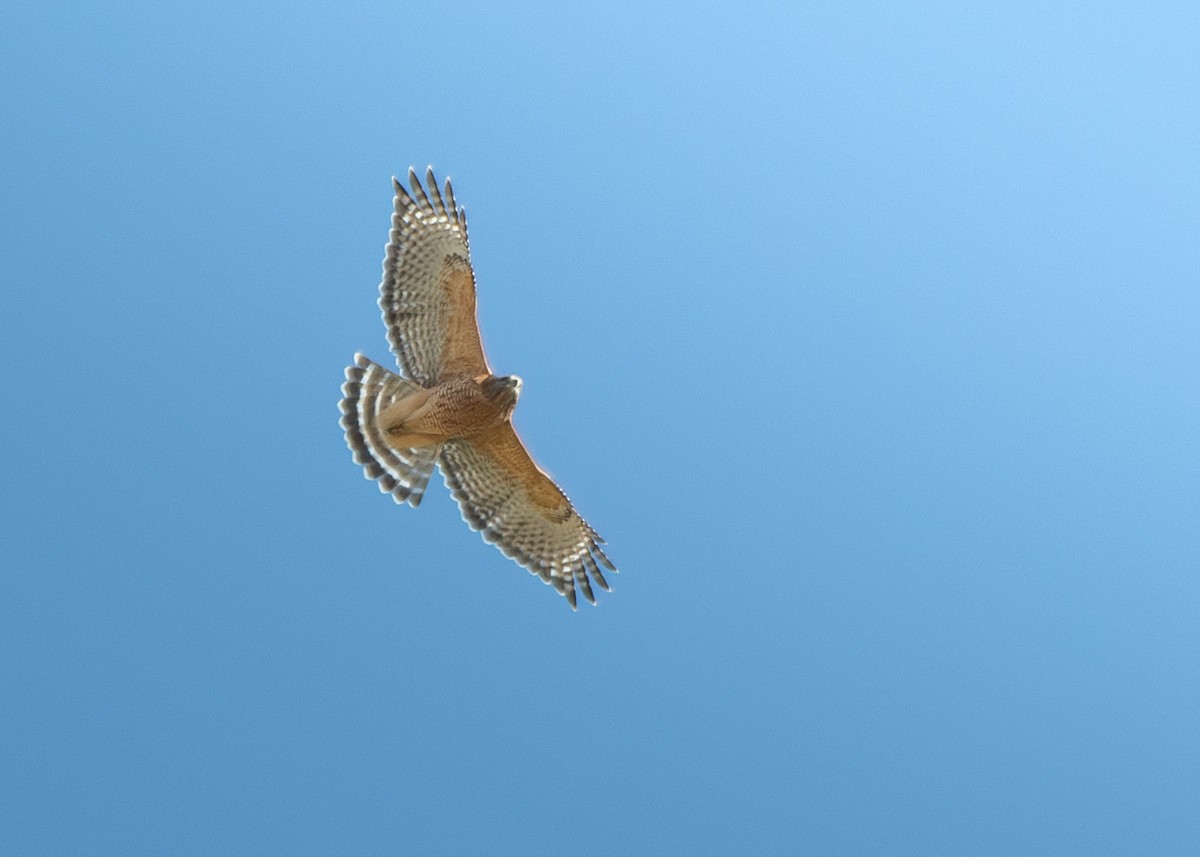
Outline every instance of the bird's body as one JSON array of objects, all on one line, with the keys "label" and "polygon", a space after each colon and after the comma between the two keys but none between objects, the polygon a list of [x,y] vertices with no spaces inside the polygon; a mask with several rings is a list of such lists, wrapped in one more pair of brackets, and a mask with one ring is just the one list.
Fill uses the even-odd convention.
[{"label": "bird's body", "polygon": [[390,445],[398,447],[437,446],[452,438],[465,438],[477,436],[510,418],[516,404],[519,386],[511,383],[510,379],[493,376],[482,376],[478,378],[456,378],[429,388],[418,388],[391,405],[378,416],[377,421],[386,434]]},{"label": "bird's body", "polygon": [[476,318],[475,282],[468,249],[465,213],[457,205],[448,179],[442,197],[430,168],[427,172],[428,194],[410,169],[411,194],[397,181],[392,232],[386,254],[379,301],[390,343],[405,376],[397,375],[359,354],[346,372],[341,411],[347,444],[366,474],[398,502],[418,506],[435,464],[440,466],[467,523],[506,554],[555,587],[575,608],[577,584],[594,604],[592,582],[609,589],[600,567],[616,570],[599,546],[603,541],[576,512],[565,495],[533,461],[510,422],[522,385],[518,376],[494,376],[484,356]]}]

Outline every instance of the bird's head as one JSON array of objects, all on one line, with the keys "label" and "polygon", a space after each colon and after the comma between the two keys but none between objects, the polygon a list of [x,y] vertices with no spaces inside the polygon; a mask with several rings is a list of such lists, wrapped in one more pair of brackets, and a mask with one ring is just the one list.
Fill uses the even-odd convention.
[{"label": "bird's head", "polygon": [[522,388],[522,379],[514,374],[509,376],[492,376],[483,381],[481,385],[486,395],[491,399],[499,401],[506,405],[509,412],[516,404]]}]

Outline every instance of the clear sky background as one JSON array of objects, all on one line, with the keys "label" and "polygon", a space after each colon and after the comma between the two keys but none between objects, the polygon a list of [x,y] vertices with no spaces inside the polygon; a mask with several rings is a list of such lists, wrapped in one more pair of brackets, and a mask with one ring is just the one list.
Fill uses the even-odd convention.
[{"label": "clear sky background", "polygon": [[[0,853],[16,855],[1196,854],[1200,840],[1200,19],[1196,3],[627,3],[71,4],[9,2],[0,13],[0,244],[4,536],[0,542]],[[342,371],[356,350],[389,358],[375,301],[396,173],[428,164],[451,177],[469,214],[485,346],[496,370],[525,377],[517,428],[612,548],[614,592],[578,612],[467,529],[438,478],[420,510],[395,507],[352,463],[336,419]]]}]

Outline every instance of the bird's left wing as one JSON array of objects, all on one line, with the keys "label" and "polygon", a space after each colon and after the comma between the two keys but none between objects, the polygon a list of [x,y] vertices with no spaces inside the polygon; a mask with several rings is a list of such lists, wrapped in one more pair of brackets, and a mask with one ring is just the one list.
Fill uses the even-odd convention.
[{"label": "bird's left wing", "polygon": [[599,566],[617,571],[599,546],[604,541],[581,517],[552,479],[538,468],[508,421],[480,435],[446,441],[439,459],[448,488],[459,503],[465,521],[488,541],[566,596],[573,610],[576,605],[576,583],[591,603],[595,604],[591,580],[607,591],[609,587]]},{"label": "bird's left wing", "polygon": [[476,315],[476,284],[470,260],[465,211],[456,204],[449,179],[445,181],[445,196],[439,190],[432,168],[426,169],[427,192],[411,167],[408,176],[411,192],[393,178],[396,193],[390,238],[386,249],[379,301],[391,348],[406,376],[426,387],[448,378],[492,374],[484,355]]}]

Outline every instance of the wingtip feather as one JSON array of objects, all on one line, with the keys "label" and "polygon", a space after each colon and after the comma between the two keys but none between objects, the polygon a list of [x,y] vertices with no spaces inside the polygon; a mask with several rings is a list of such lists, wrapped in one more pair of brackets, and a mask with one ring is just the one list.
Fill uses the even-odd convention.
[{"label": "wingtip feather", "polygon": [[415,170],[411,166],[409,169],[409,181],[413,194],[414,201],[419,197],[421,206],[428,208],[432,208],[428,197],[424,188],[421,183]]}]

